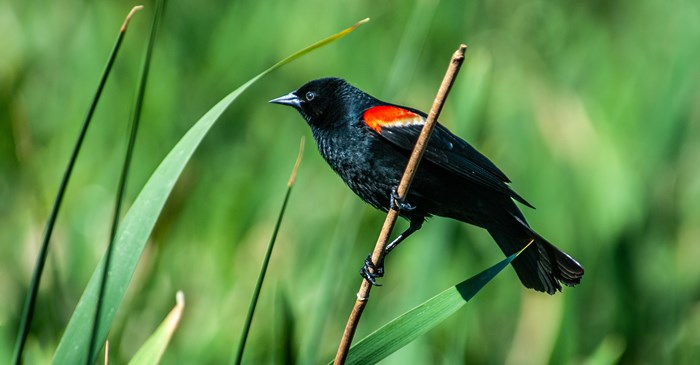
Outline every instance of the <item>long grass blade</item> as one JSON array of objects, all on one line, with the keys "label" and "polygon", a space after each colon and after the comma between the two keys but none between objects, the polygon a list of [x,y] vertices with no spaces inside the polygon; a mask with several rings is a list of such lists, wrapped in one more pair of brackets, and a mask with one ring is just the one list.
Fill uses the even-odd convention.
[{"label": "long grass blade", "polygon": [[[137,88],[134,107],[131,117],[132,118],[127,148],[117,189],[110,237],[105,255],[105,267],[110,268],[112,253],[119,220],[121,215],[121,209],[128,179],[128,174],[131,164],[137,134],[139,127],[141,112],[154,44],[156,34],[162,15],[163,9],[165,5],[165,0],[157,2],[151,26],[150,37],[142,63],[140,77]],[[97,354],[92,359],[89,355],[99,351],[96,347],[98,342],[96,340],[98,329],[101,325],[100,320],[102,314],[104,295],[104,291],[107,281],[109,270],[103,270],[93,322],[93,326],[89,340],[89,345],[86,359],[86,365],[94,364]]]},{"label": "long grass blade", "polygon": [[304,149],[304,139],[302,138],[300,145],[299,152],[289,180],[285,196],[268,246],[253,294],[246,317],[239,345],[235,357],[232,358],[232,364],[238,365],[241,363],[250,328],[266,273],[277,236],[286,208],[291,191],[294,184],[298,168],[302,158]]},{"label": "long grass blade", "polygon": [[[367,21],[365,20],[347,29],[311,45],[286,58],[254,77],[226,96],[201,117],[185,134],[162,161],[148,180],[124,218],[117,232],[114,247],[112,264],[104,294],[104,309],[97,337],[98,342],[104,341],[119,306],[157,219],[178,178],[189,160],[209,130],[229,106],[234,101],[253,84],[264,76],[282,66],[314,50],[348,34],[358,26]],[[91,330],[90,321],[94,312],[101,277],[105,262],[103,257],[91,278],[71,318],[53,359],[53,364],[79,364],[85,362],[86,350],[84,343]]]},{"label": "long grass blade", "polygon": [[129,21],[134,13],[143,6],[135,6],[127,16],[121,28],[100,79],[95,93],[84,120],[76,142],[58,189],[57,195],[46,225],[43,239],[23,308],[13,359],[13,364],[21,364],[22,355],[31,325],[39,287],[48,254],[49,245],[57,217],[60,210],[65,192],[95,110],[122,43]]},{"label": "long grass blade", "polygon": [[530,246],[528,245],[522,250],[506,258],[493,266],[470,278],[444,291],[393,320],[366,337],[351,347],[345,364],[374,364],[385,358],[444,321],[463,306],[522,252]]}]

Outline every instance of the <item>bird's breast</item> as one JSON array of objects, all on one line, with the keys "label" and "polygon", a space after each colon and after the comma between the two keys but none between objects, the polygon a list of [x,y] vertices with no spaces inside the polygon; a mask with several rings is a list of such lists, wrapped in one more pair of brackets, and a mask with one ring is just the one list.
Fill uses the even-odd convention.
[{"label": "bird's breast", "polygon": [[352,191],[368,203],[380,209],[386,210],[388,208],[391,189],[397,186],[407,160],[404,156],[378,139],[382,138],[368,133],[361,137],[356,137],[351,133],[343,133],[333,134],[315,132],[314,136],[321,154],[331,167],[342,179]]}]

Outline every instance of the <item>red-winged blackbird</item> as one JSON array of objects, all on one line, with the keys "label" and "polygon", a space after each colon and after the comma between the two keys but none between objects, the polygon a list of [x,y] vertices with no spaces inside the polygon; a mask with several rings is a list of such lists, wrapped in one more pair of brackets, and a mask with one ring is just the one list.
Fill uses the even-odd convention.
[{"label": "red-winged blackbird", "polygon": [[[524,251],[512,264],[521,281],[526,287],[553,294],[562,289],[560,282],[571,287],[579,283],[585,270],[574,259],[551,244],[531,229],[513,199],[527,206],[533,207],[507,185],[511,181],[487,158],[466,142],[438,123],[435,128],[405,201],[398,201],[396,190],[412,150],[426,118],[426,114],[418,110],[383,102],[367,94],[339,78],[324,78],[309,82],[297,90],[269,102],[295,107],[309,124],[321,154],[332,168],[359,197],[376,208],[386,211],[393,206],[398,208],[401,216],[409,220],[411,226],[387,246],[387,253],[408,236],[420,228],[427,217],[434,215],[452,218],[484,228],[488,231],[506,255],[514,254],[534,239],[535,246]],[[373,273],[367,268],[374,265],[367,259],[361,275],[376,285],[375,277],[383,275],[383,270]]]}]

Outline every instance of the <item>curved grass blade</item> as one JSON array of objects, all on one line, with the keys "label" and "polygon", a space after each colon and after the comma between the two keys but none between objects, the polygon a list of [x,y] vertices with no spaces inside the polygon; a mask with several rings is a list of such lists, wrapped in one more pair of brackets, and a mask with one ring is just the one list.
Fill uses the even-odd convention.
[{"label": "curved grass blade", "polygon": [[244,324],[241,337],[236,355],[232,359],[232,364],[238,365],[241,363],[245,346],[254,314],[261,289],[266,273],[276,239],[292,188],[294,184],[298,168],[302,159],[304,148],[304,138],[302,137],[299,150],[298,155],[289,180],[285,196],[267,249],[251,301]]},{"label": "curved grass blade", "polygon": [[[350,33],[358,26],[369,19],[365,19],[349,28],[313,44],[287,57],[251,79],[225,97],[215,105],[190,128],[155,170],[131,206],[118,230],[113,251],[113,260],[104,294],[104,309],[96,341],[104,342],[112,322],[157,219],[180,174],[198,146],[209,130],[231,103],[259,79],[278,68],[316,49],[334,41]],[[71,318],[53,359],[53,364],[79,364],[85,362],[86,350],[83,344],[91,331],[90,320],[94,312],[96,299],[104,264],[104,257],[91,278]],[[94,352],[91,357],[96,358]]]},{"label": "curved grass blade", "polygon": [[519,255],[523,251],[528,248],[530,243],[525,248],[476,275],[444,291],[393,320],[369,335],[351,347],[345,364],[375,364],[441,323],[458,310]]},{"label": "curved grass blade", "polygon": [[156,330],[142,346],[137,352],[129,363],[129,365],[153,365],[158,364],[167,347],[170,340],[178,325],[185,306],[184,294],[178,290],[176,297],[176,305]]},{"label": "curved grass blade", "polygon": [[[135,102],[131,117],[132,118],[126,151],[121,173],[116,194],[112,225],[110,232],[110,237],[104,259],[106,267],[111,267],[111,261],[112,253],[126,187],[127,181],[140,120],[141,112],[147,79],[157,30],[162,17],[163,8],[165,7],[165,0],[158,0],[151,25],[150,36],[142,64],[140,77],[136,94]],[[109,271],[104,269],[97,298],[96,309],[94,313],[92,329],[91,334],[88,340],[89,345],[87,354],[91,354],[100,350],[97,346],[96,338],[102,314],[104,294],[104,289],[106,285]],[[94,364],[95,360],[91,361],[90,357],[86,357],[86,365]]]},{"label": "curved grass blade", "polygon": [[143,6],[135,6],[128,14],[121,28],[104,70],[99,81],[97,89],[90,105],[65,171],[59,186],[56,198],[46,225],[44,236],[24,304],[20,325],[13,358],[13,364],[21,364],[22,355],[33,317],[33,314],[41,278],[48,254],[49,244],[66,189],[93,115],[123,40],[129,21],[134,13]]}]

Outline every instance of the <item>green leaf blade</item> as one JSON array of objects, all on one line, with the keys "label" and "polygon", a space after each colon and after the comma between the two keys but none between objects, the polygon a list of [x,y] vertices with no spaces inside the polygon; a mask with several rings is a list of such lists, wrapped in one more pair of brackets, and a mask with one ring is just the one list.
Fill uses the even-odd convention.
[{"label": "green leaf blade", "polygon": [[107,81],[120,49],[129,22],[134,13],[142,8],[142,6],[135,6],[130,12],[123,23],[99,81],[98,85],[78,135],[77,139],[60,183],[55,200],[45,227],[44,236],[42,240],[22,311],[12,364],[21,364],[24,350],[31,326],[40,284],[47,258],[52,235],[62,202],[89,127]]},{"label": "green leaf blade", "polygon": [[351,347],[345,364],[373,364],[385,358],[398,350],[444,321],[458,310],[519,255],[521,251],[506,258],[498,263],[476,275],[454,286],[447,289],[425,302],[398,317],[372,333]]},{"label": "green leaf blade", "polygon": [[[101,343],[105,341],[115,315],[138,263],[147,241],[171,191],[190,158],[210,129],[227,108],[247,89],[265,75],[282,66],[316,49],[348,34],[365,21],[361,21],[353,26],[309,46],[284,59],[251,79],[229,94],[215,105],[190,128],[154,171],[125,216],[116,236],[112,262],[104,294],[104,309],[101,314],[98,335],[95,342]],[[105,263],[103,257],[92,276],[70,320],[53,358],[52,364],[76,364],[85,363],[87,341],[92,329],[92,319]],[[97,354],[93,353],[90,358],[96,358]]]}]

